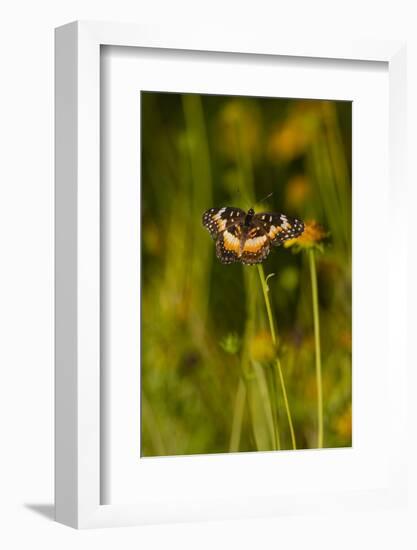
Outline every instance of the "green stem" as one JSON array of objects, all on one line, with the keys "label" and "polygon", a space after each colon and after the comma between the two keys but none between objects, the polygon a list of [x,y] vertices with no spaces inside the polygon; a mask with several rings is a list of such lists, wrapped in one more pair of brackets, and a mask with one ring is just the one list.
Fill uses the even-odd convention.
[{"label": "green stem", "polygon": [[237,389],[235,399],[234,410],[231,434],[229,448],[229,452],[238,452],[239,450],[241,435],[244,411],[246,398],[246,389],[244,381],[240,377]]},{"label": "green stem", "polygon": [[[250,342],[254,334],[254,327],[256,315],[258,296],[255,279],[256,275],[251,269],[243,269],[247,302],[247,309],[244,342],[241,359],[242,365],[242,375],[245,382],[247,399],[251,416],[256,445],[258,450],[277,450],[279,437],[276,437],[278,430],[276,419],[273,413],[273,401],[269,392],[264,370],[251,359]],[[263,414],[259,416],[259,406],[260,406]],[[272,430],[267,429],[265,434],[265,426],[270,429],[272,424]]]},{"label": "green stem", "polygon": [[314,247],[308,250],[311,280],[312,294],[313,317],[314,325],[315,349],[316,377],[317,397],[318,436],[317,441],[317,448],[323,448],[323,406],[322,383],[321,351],[320,342],[320,331],[319,312],[318,297],[317,276],[315,256]]},{"label": "green stem", "polygon": [[293,426],[291,414],[287,394],[280,360],[277,357],[275,364],[276,370],[278,374],[282,390],[284,401],[286,411],[287,415],[290,432],[291,437],[292,447],[295,451],[297,449],[296,442],[295,434]]},{"label": "green stem", "polygon": [[262,289],[266,307],[269,324],[270,328],[271,336],[274,346],[276,346],[277,342],[274,323],[272,315],[272,311],[269,298],[269,288],[266,281],[262,264],[257,264],[259,276],[260,278]]},{"label": "green stem", "polygon": [[[257,265],[267,312],[271,335],[274,346],[276,347],[277,341],[271,306],[269,298],[269,289],[266,281],[262,264]],[[292,448],[296,450],[296,442],[292,419],[288,400],[284,378],[280,361],[277,357],[275,365],[282,391],[291,436],[292,444]]]},{"label": "green stem", "polygon": [[[198,94],[182,94],[182,99],[188,148],[190,175],[190,187],[189,192],[190,202],[188,206],[188,230],[192,236],[189,240],[189,244],[192,248],[187,263],[187,272],[188,276],[186,293],[190,295],[189,303],[193,305],[188,315],[191,329],[197,339],[202,339],[205,329],[209,305],[209,293],[202,291],[209,286],[212,257],[212,252],[210,243],[199,229],[201,221],[196,219],[195,213],[204,211],[212,201],[213,182],[211,172],[211,163],[206,124],[202,100]],[[185,250],[189,253],[189,246]]]},{"label": "green stem", "polygon": [[273,399],[271,404],[274,417],[274,427],[276,444],[277,450],[281,450],[281,445],[279,429],[278,412],[278,406],[276,396],[278,395],[277,390],[276,379],[274,375],[274,372],[270,372],[271,385],[273,393],[276,399]]}]

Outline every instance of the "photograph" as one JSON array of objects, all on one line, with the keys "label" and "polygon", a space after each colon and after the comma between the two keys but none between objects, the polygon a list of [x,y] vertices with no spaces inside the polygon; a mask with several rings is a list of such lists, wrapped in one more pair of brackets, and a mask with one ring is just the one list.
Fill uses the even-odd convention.
[{"label": "photograph", "polygon": [[154,91],[139,92],[141,147],[137,157],[141,165],[140,195],[141,349],[140,375],[141,379],[141,457],[268,451],[344,448],[352,447],[352,101],[320,99],[215,95]]},{"label": "photograph", "polygon": [[417,201],[417,101],[416,2],[329,2],[194,2],[190,0],[141,2],[19,0],[2,3],[2,140],[0,220],[2,227],[1,363],[1,550],[92,550],[252,550],[283,546],[287,550],[417,550],[417,446],[416,353],[413,345],[417,324],[417,248],[414,244],[414,212]]}]

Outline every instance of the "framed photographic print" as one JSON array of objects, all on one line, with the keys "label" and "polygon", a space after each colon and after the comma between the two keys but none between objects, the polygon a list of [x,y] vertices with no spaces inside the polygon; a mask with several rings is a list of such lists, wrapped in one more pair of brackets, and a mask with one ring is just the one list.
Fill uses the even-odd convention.
[{"label": "framed photographic print", "polygon": [[257,516],[322,509],[398,505],[404,497],[403,444],[405,370],[405,298],[397,295],[398,281],[405,277],[405,259],[396,243],[402,212],[404,121],[404,44],[381,41],[340,43],[291,44],[266,35],[247,42],[243,34],[198,32],[184,35],[128,25],[77,22],[56,30],[56,520],[78,527]]}]

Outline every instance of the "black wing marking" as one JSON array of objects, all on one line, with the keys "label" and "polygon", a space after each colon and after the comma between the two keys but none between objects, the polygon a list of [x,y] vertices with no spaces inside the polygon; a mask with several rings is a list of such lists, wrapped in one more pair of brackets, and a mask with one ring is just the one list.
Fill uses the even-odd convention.
[{"label": "black wing marking", "polygon": [[209,231],[213,239],[214,239],[223,231],[233,225],[238,224],[244,221],[246,215],[245,211],[235,207],[223,207],[221,208],[211,208],[204,213],[202,219],[203,226]]},{"label": "black wing marking", "polygon": [[252,222],[256,226],[261,227],[270,240],[272,244],[277,246],[282,244],[285,241],[300,236],[304,230],[304,224],[302,220],[290,217],[282,214],[262,212],[254,215]]},{"label": "black wing marking", "polygon": [[[253,264],[262,263],[268,256],[270,252],[270,243],[269,239],[265,239],[265,241],[257,246],[257,248],[251,251],[244,249],[240,259],[241,263],[250,265]],[[245,243],[246,248],[247,243]]]}]

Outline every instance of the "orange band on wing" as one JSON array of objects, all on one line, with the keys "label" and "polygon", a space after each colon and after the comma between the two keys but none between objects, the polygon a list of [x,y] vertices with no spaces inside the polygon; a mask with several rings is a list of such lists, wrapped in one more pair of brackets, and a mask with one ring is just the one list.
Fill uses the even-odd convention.
[{"label": "orange band on wing", "polygon": [[240,247],[240,240],[226,230],[223,234],[223,240],[225,249],[232,251],[240,255],[241,252]]},{"label": "orange band on wing", "polygon": [[243,252],[250,252],[255,253],[259,251],[264,245],[267,239],[268,238],[264,235],[261,236],[246,240],[244,245]]},{"label": "orange band on wing", "polygon": [[276,226],[272,225],[268,233],[268,237],[272,240],[281,232],[284,230],[279,226]]}]

